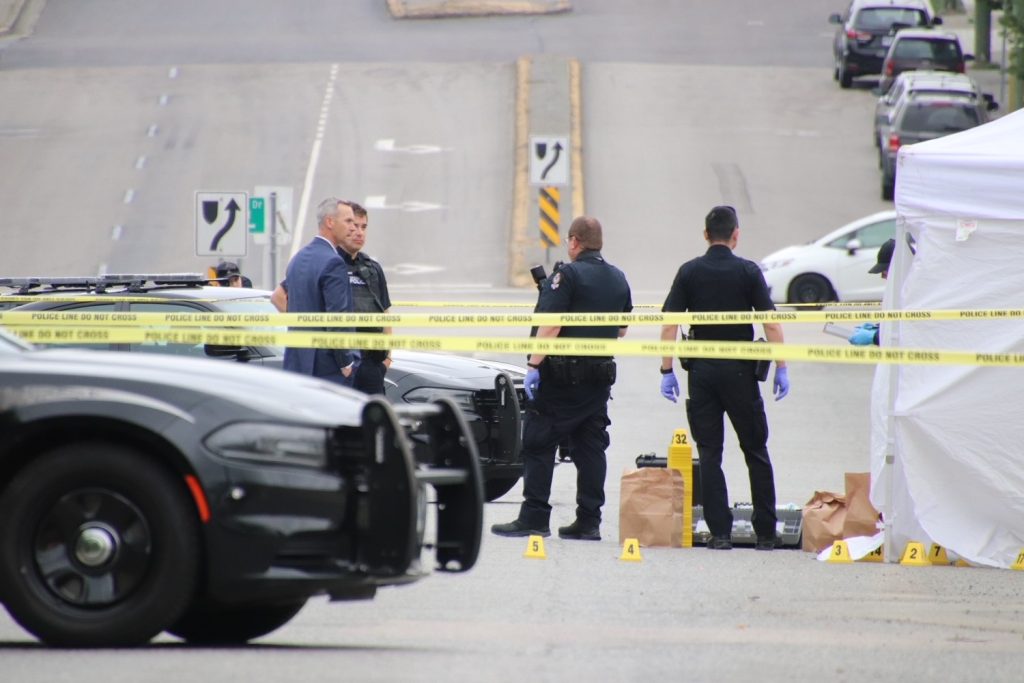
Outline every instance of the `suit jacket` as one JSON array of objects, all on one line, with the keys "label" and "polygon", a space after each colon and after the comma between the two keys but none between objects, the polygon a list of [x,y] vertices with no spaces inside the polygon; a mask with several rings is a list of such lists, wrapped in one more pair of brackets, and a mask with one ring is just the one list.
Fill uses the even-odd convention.
[{"label": "suit jacket", "polygon": [[[317,236],[299,251],[288,265],[286,275],[288,297],[287,312],[353,312],[353,300],[347,266],[330,243],[324,238]],[[283,365],[285,369],[345,384],[349,383],[341,373],[341,369],[359,359],[359,352],[343,349],[289,348],[285,350]],[[339,331],[337,327],[321,331]]]}]

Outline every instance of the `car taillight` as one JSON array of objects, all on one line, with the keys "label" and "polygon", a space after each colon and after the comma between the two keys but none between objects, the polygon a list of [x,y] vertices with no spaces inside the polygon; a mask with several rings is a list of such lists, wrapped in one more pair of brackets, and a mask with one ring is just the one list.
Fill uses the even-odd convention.
[{"label": "car taillight", "polygon": [[901,145],[900,139],[898,134],[894,133],[890,133],[888,140],[888,150],[893,153],[897,152]]},{"label": "car taillight", "polygon": [[885,72],[886,76],[892,76],[894,72],[894,62],[890,61],[885,64]]},{"label": "car taillight", "polygon": [[850,39],[861,41],[870,41],[873,37],[871,33],[864,32],[860,32],[853,29],[848,29],[846,32],[846,36]]},{"label": "car taillight", "polygon": [[965,73],[965,63],[961,62],[957,64],[956,68],[956,72],[959,73]]}]

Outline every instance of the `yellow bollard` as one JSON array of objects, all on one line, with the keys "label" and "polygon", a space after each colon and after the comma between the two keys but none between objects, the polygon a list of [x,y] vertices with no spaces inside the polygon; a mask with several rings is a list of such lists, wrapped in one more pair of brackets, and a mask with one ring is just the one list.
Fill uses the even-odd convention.
[{"label": "yellow bollard", "polygon": [[686,429],[676,429],[674,433],[668,449],[667,466],[680,472],[684,483],[683,502],[683,529],[681,543],[681,547],[693,547],[693,450]]}]

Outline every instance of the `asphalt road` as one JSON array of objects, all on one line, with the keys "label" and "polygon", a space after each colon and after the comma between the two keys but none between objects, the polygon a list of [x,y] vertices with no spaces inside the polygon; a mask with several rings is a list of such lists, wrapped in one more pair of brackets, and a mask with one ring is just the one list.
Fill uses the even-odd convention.
[{"label": "asphalt road", "polygon": [[[531,301],[532,293],[504,289],[504,259],[512,197],[514,58],[531,53],[566,54],[582,59],[585,175],[588,207],[608,228],[606,256],[629,274],[638,303],[660,303],[678,264],[703,250],[699,222],[709,206],[723,201],[739,208],[742,224],[740,254],[755,258],[882,208],[869,135],[872,100],[865,87],[842,93],[830,79],[828,13],[842,9],[835,0],[698,2],[577,0],[574,13],[549,17],[392,22],[382,2],[181,1],[169,14],[158,1],[48,0],[33,35],[0,53],[0,274],[17,275],[129,270],[197,270],[211,261],[193,256],[193,192],[280,184],[294,187],[297,205],[308,173],[311,204],[330,193],[381,200],[372,211],[368,251],[387,264],[394,298]],[[373,602],[331,605],[315,599],[292,623],[248,648],[195,650],[164,636],[151,647],[128,651],[48,651],[8,620],[0,617],[0,679],[5,681],[322,680],[650,680],[657,677],[692,680],[1018,680],[1021,661],[1021,575],[998,570],[818,564],[807,553],[646,549],[641,564],[620,562],[617,528],[619,476],[640,452],[664,452],[673,429],[685,426],[682,407],[659,398],[656,360],[622,359],[613,404],[604,540],[598,543],[547,542],[548,560],[523,560],[524,541],[486,536],[479,566],[465,576],[433,576],[410,587],[385,590]],[[807,364],[792,366],[792,395],[768,406],[780,503],[801,504],[817,489],[842,490],[843,472],[866,470],[871,367]],[[554,526],[571,521],[575,472],[559,465],[553,493]],[[726,459],[733,501],[747,500],[746,470],[732,441]],[[515,516],[519,490],[487,508],[487,525]],[[812,326],[787,327],[787,338],[804,343],[840,343]],[[248,273],[268,277],[258,251],[242,262]],[[637,329],[630,336],[655,338],[654,328]],[[321,156],[310,163],[320,130]]]}]

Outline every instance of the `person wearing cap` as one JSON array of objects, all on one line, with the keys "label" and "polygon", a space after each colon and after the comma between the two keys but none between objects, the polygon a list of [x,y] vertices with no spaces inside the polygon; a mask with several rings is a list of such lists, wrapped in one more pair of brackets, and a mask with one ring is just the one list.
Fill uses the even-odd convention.
[{"label": "person wearing cap", "polygon": [[[753,511],[751,520],[756,536],[755,549],[772,550],[778,545],[775,484],[772,464],[767,447],[768,427],[754,361],[725,358],[706,359],[690,358],[683,366],[687,371],[688,399],[686,403],[687,420],[699,455],[704,515],[712,536],[707,545],[708,549],[727,550],[732,548],[732,516],[722,464],[724,445],[724,416],[728,415],[735,431],[748,468]],[[663,306],[663,312],[771,311],[775,309],[764,276],[757,264],[734,254],[739,236],[738,218],[733,207],[716,206],[706,215],[704,237],[709,245],[706,253],[685,263],[679,268]],[[748,324],[693,325],[690,337],[702,341],[753,342],[753,326]],[[663,357],[661,367],[661,395],[675,403],[680,392],[671,357]],[[786,363],[777,360],[773,388],[776,401],[785,398],[790,388]],[[782,327],[777,323],[763,323],[764,334],[768,341],[780,344],[784,341]],[[663,325],[661,336],[662,341],[675,342],[680,325]]]},{"label": "person wearing cap", "polygon": [[241,275],[239,266],[236,263],[227,261],[222,261],[215,267],[215,273],[218,280],[227,280],[227,286],[234,287],[252,287],[251,281],[246,277]]},{"label": "person wearing cap", "polygon": [[[880,328],[878,324],[869,322],[858,326],[848,340],[852,345],[879,345],[879,336]],[[889,239],[879,248],[875,265],[868,272],[874,274],[879,274],[886,280],[895,247],[895,239]]]}]

